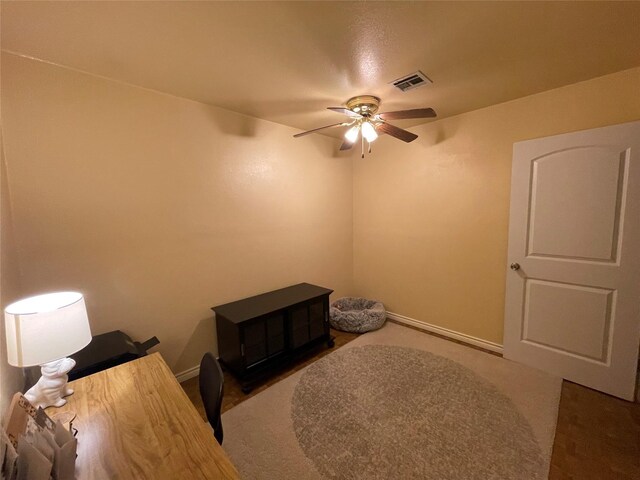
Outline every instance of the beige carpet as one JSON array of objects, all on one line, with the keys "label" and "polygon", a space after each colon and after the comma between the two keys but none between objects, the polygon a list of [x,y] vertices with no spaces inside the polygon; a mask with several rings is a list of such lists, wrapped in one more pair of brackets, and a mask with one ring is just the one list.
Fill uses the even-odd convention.
[{"label": "beige carpet", "polygon": [[547,478],[560,396],[561,380],[525,366],[392,323],[387,323],[382,329],[364,335],[225,413],[222,418],[225,431],[224,447],[244,479],[286,480],[319,479],[408,479],[467,480],[471,479],[530,480]]}]

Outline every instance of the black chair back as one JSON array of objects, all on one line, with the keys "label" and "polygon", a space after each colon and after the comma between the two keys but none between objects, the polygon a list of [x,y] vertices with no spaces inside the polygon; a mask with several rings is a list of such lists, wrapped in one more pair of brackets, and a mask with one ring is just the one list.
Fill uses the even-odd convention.
[{"label": "black chair back", "polygon": [[214,430],[214,435],[220,446],[223,441],[223,429],[221,419],[221,408],[223,395],[224,379],[222,370],[218,362],[211,353],[206,353],[203,357],[201,362],[199,376],[199,384],[200,392],[208,421]]}]

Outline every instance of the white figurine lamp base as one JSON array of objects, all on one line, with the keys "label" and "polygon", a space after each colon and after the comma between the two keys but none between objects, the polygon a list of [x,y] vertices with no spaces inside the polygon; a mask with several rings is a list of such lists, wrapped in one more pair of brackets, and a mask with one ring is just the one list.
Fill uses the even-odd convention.
[{"label": "white figurine lamp base", "polygon": [[64,358],[41,365],[41,377],[35,385],[25,393],[25,398],[36,408],[40,407],[45,408],[50,406],[59,407],[63,406],[67,402],[64,397],[71,395],[74,391],[67,386],[68,378],[68,372],[75,366],[76,362],[70,358]]}]

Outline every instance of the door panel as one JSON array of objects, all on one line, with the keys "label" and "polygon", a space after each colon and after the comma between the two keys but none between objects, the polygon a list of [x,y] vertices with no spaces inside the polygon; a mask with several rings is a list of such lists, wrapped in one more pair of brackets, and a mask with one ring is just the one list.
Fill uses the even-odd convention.
[{"label": "door panel", "polygon": [[608,343],[612,304],[613,291],[605,289],[545,281],[527,279],[526,284],[522,340],[531,343],[606,363],[608,355]]},{"label": "door panel", "polygon": [[623,181],[627,152],[620,152],[612,148],[590,147],[579,147],[553,153],[532,161],[531,200],[528,246],[528,254],[572,258],[581,258],[599,261],[615,261],[621,188]]},{"label": "door panel", "polygon": [[516,143],[513,162],[508,264],[518,269],[508,270],[506,289],[504,353],[506,358],[522,362],[582,384],[629,400],[633,399],[640,337],[640,121],[626,124]]}]

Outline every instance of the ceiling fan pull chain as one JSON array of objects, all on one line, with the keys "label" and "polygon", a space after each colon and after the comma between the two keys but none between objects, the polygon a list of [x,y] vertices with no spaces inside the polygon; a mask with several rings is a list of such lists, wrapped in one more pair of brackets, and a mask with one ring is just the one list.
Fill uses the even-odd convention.
[{"label": "ceiling fan pull chain", "polygon": [[361,158],[363,158],[365,157],[364,150],[364,138],[362,134],[361,137]]}]

